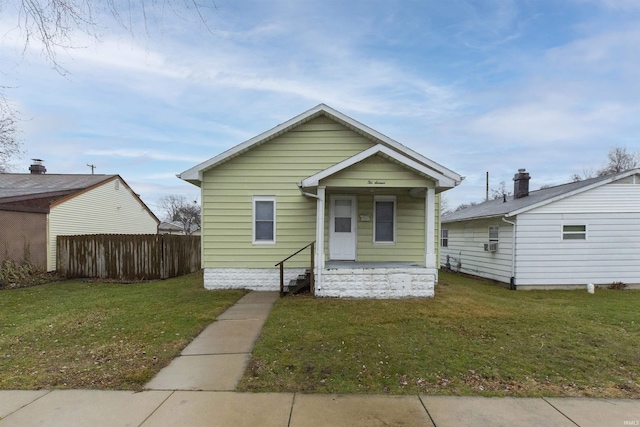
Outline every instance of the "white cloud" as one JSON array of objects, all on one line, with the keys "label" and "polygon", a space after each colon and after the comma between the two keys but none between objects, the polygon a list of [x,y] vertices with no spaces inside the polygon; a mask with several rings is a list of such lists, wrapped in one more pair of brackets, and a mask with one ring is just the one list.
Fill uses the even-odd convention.
[{"label": "white cloud", "polygon": [[110,150],[87,150],[84,154],[92,156],[118,157],[131,158],[139,158],[164,161],[197,162],[201,162],[203,159],[197,156],[185,155],[178,155],[174,153],[163,152],[156,150],[148,149],[150,150],[130,149],[114,149]]}]

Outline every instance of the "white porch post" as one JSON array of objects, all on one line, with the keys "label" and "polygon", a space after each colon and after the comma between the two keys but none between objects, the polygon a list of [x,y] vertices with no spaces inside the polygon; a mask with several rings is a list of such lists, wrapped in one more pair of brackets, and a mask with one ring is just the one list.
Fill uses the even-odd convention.
[{"label": "white porch post", "polygon": [[322,276],[321,272],[325,265],[324,246],[325,215],[325,187],[318,186],[317,191],[316,224],[316,236],[315,255],[316,277],[316,289],[322,289]]},{"label": "white porch post", "polygon": [[435,189],[427,188],[425,203],[425,264],[426,268],[437,268],[435,241]]}]

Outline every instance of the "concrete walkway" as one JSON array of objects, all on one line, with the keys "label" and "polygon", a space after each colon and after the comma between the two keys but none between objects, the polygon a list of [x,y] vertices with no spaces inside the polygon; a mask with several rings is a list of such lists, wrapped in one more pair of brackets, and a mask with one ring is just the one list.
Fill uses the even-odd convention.
[{"label": "concrete walkway", "polygon": [[231,391],[235,390],[248,364],[253,346],[274,303],[279,296],[279,292],[250,292],[222,314],[187,346],[176,359],[158,373],[144,388],[151,390],[186,390]]},{"label": "concrete walkway", "polygon": [[318,395],[283,393],[233,393],[242,376],[254,344],[273,304],[278,297],[277,293],[251,292],[220,316],[185,348],[179,357],[147,384],[145,392],[81,390],[0,391],[0,427],[61,426],[68,427],[83,426],[194,426],[302,427],[315,426],[414,426],[457,427],[464,426],[491,427],[566,426],[571,427],[640,426],[640,401],[631,400],[562,398],[501,398],[425,396],[349,395]]}]

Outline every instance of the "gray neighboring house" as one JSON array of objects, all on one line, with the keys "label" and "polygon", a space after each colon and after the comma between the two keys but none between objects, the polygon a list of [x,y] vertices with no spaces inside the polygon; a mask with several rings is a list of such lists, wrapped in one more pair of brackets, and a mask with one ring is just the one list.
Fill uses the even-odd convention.
[{"label": "gray neighboring house", "polygon": [[514,195],[503,199],[488,201],[442,217],[440,264],[454,270],[510,284],[512,289],[560,289],[583,288],[588,284],[605,285],[621,282],[634,287],[640,287],[640,168],[612,175],[574,182],[529,192],[530,175],[521,168],[514,177]]},{"label": "gray neighboring house", "polygon": [[0,261],[10,260],[19,262],[25,259],[37,267],[51,271],[56,269],[56,241],[58,235],[107,234],[156,234],[159,222],[157,218],[119,175],[49,174],[40,162],[31,166],[31,174],[0,173]]}]

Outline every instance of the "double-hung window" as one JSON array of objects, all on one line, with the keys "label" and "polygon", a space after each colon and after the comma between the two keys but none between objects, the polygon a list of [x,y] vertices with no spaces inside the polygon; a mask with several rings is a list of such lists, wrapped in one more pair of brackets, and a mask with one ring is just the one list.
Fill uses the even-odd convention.
[{"label": "double-hung window", "polygon": [[586,240],[586,225],[562,225],[562,240]]},{"label": "double-hung window", "polygon": [[376,196],[374,199],[374,243],[395,243],[396,204],[396,200],[395,196]]},{"label": "double-hung window", "polygon": [[499,241],[499,227],[497,226],[490,226],[489,229],[489,243],[498,243]]},{"label": "double-hung window", "polygon": [[275,244],[276,236],[276,201],[275,196],[253,196],[253,244]]},{"label": "double-hung window", "polygon": [[448,229],[442,229],[441,232],[441,247],[448,247]]}]

